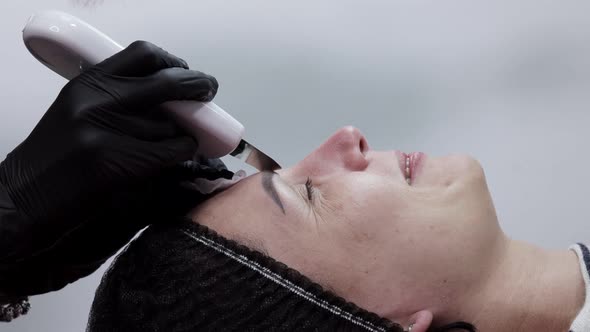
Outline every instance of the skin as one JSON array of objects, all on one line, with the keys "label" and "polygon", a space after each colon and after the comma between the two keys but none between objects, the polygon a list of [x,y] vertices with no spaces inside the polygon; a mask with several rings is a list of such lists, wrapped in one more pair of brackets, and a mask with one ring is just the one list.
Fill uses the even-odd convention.
[{"label": "skin", "polygon": [[[222,235],[263,251],[359,306],[406,326],[414,323],[413,332],[424,332],[430,327],[461,320],[475,324],[480,331],[566,331],[584,303],[584,286],[576,255],[570,251],[550,251],[508,238],[500,228],[482,168],[477,161],[468,156],[454,155],[440,158],[426,157],[421,161],[411,185],[407,183],[395,151],[380,152],[371,150],[361,132],[351,126],[338,131],[302,161],[290,168],[271,173],[254,174],[196,207],[191,213],[192,220],[213,229]],[[314,188],[310,195],[305,184],[310,179]]]}]

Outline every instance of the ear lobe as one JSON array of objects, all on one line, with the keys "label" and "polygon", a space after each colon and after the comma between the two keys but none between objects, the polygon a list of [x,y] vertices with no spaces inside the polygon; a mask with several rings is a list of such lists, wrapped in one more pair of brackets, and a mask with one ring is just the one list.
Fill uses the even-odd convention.
[{"label": "ear lobe", "polygon": [[432,323],[433,315],[431,311],[426,310],[422,310],[415,313],[410,317],[410,321],[413,324],[411,330],[408,328],[406,328],[406,331],[417,332],[426,332],[430,327]]}]

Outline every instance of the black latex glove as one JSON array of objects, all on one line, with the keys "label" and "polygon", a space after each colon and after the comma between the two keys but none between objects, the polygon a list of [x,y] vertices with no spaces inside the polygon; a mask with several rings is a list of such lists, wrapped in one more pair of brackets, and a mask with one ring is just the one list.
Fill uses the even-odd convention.
[{"label": "black latex glove", "polygon": [[[26,140],[10,153],[0,167],[0,197],[4,193],[4,218],[0,219],[0,271],[16,276],[34,273],[37,284],[29,294],[55,290],[95,270],[109,256],[126,243],[138,230],[174,209],[158,198],[168,190],[169,199],[174,196],[170,190],[177,190],[180,179],[192,176],[195,165],[179,165],[179,162],[191,159],[198,144],[183,132],[156,106],[166,101],[175,100],[188,100],[209,101],[215,96],[218,86],[214,77],[189,69],[184,61],[147,42],[135,42],[121,52],[84,72],[68,83]],[[63,280],[57,281],[37,281],[55,265]],[[7,285],[0,285],[0,295],[22,293]],[[79,271],[70,275],[75,264],[80,266]],[[96,246],[91,249],[87,248],[90,243]],[[60,266],[68,270],[60,272]]]},{"label": "black latex glove", "polygon": [[[186,162],[167,169],[159,176],[134,187],[129,190],[115,193],[99,211],[83,220],[72,230],[64,234],[50,247],[14,264],[0,264],[0,292],[14,299],[19,299],[24,296],[38,294],[60,289],[70,283],[90,274],[100,267],[106,260],[133,238],[136,233],[148,224],[157,223],[168,223],[183,221],[182,217],[199,203],[209,197],[182,185],[184,181],[197,178],[216,179],[221,177],[230,179],[233,175],[219,159]],[[3,298],[0,294],[0,305]]]}]

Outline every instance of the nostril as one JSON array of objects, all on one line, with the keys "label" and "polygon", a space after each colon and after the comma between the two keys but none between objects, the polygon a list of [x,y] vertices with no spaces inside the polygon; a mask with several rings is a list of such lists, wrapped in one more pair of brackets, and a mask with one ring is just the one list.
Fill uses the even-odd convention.
[{"label": "nostril", "polygon": [[362,154],[365,154],[369,149],[369,147],[367,141],[364,136],[361,136],[360,140],[359,141],[359,147]]}]

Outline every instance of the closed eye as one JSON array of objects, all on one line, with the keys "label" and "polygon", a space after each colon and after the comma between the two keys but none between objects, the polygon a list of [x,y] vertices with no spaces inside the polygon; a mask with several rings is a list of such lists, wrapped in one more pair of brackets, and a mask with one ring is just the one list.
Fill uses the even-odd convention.
[{"label": "closed eye", "polygon": [[309,201],[311,201],[313,197],[313,192],[314,190],[312,182],[310,178],[308,177],[306,182],[305,185],[307,192],[307,197]]}]

